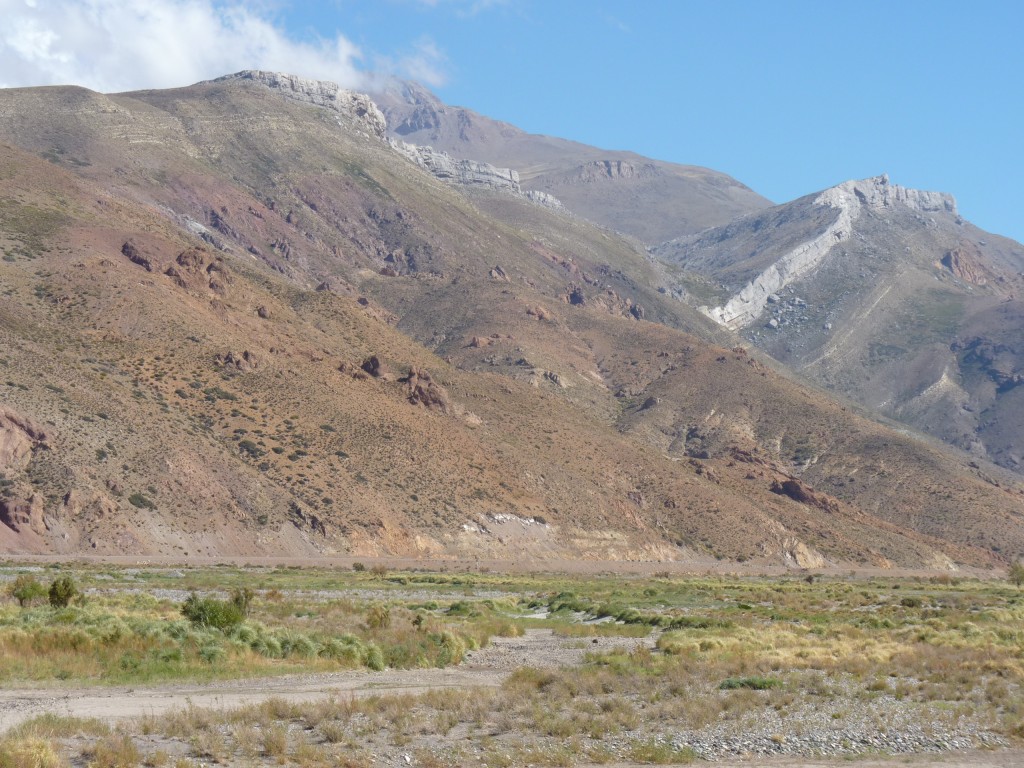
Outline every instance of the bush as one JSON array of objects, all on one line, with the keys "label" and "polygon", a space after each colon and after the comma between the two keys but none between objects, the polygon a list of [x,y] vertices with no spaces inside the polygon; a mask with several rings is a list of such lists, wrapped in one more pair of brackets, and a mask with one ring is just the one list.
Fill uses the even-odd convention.
[{"label": "bush", "polygon": [[743,688],[754,690],[766,690],[779,687],[783,684],[781,681],[775,678],[761,677],[741,677],[739,678],[729,678],[725,680],[720,684],[719,688],[723,690],[731,690]]},{"label": "bush", "polygon": [[1011,565],[1008,571],[1008,577],[1009,581],[1019,588],[1024,586],[1024,561],[1017,561]]},{"label": "bush", "polygon": [[371,629],[385,629],[390,626],[391,618],[390,607],[382,604],[375,604],[368,609],[366,624]]},{"label": "bush", "polygon": [[128,502],[136,508],[156,510],[156,504],[145,495],[140,492],[135,492],[129,496]]},{"label": "bush", "polygon": [[210,598],[201,598],[193,592],[185,601],[182,607],[182,614],[193,624],[200,627],[209,627],[225,631],[232,629],[242,623],[244,616],[240,608],[232,602],[227,602]]},{"label": "bush", "polygon": [[8,589],[8,594],[17,601],[20,607],[25,607],[30,604],[35,600],[47,596],[47,589],[33,576],[26,574],[22,574],[17,577]]},{"label": "bush", "polygon": [[63,576],[54,580],[51,584],[48,593],[49,604],[54,608],[62,608],[67,607],[70,602],[78,593],[76,586],[72,578],[68,576]]},{"label": "bush", "polygon": [[237,608],[241,614],[243,618],[248,618],[250,611],[251,603],[254,596],[253,590],[249,588],[244,587],[232,589],[231,604]]}]

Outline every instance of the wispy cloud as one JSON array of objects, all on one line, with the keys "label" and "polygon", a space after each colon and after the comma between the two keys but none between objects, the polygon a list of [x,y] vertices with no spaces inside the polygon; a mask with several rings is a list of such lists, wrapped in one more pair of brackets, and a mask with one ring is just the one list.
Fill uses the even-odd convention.
[{"label": "wispy cloud", "polygon": [[480,13],[494,8],[507,6],[511,4],[511,0],[412,0],[413,4],[426,8],[433,9],[437,8],[451,10],[459,17],[465,18],[474,16]]},{"label": "wispy cloud", "polygon": [[418,81],[433,88],[442,86],[448,82],[448,58],[430,37],[422,37],[414,45],[411,53],[395,56],[379,56],[374,59],[374,65],[378,72]]},{"label": "wispy cloud", "polygon": [[[106,92],[184,85],[247,68],[279,70],[303,76],[332,80],[348,88],[360,87],[366,77],[356,64],[362,57],[358,48],[342,35],[311,42],[294,41],[250,4],[216,3],[211,0],[0,0],[0,88],[52,84],[75,84]],[[418,65],[427,75],[442,57],[429,47],[418,47],[408,58],[410,72]]]},{"label": "wispy cloud", "polygon": [[632,31],[631,27],[620,19],[613,15],[608,13],[602,13],[601,16],[605,23],[620,32],[631,35]]}]

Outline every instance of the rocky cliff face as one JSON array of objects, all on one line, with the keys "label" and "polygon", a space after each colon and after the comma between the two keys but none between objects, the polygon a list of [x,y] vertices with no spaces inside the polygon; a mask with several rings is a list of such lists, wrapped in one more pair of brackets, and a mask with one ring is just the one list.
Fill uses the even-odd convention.
[{"label": "rocky cliff face", "polygon": [[442,181],[471,188],[480,188],[501,191],[521,196],[539,205],[558,210],[563,208],[561,202],[552,195],[534,190],[523,190],[520,185],[519,175],[514,169],[497,167],[487,163],[464,159],[456,159],[445,153],[428,146],[419,146],[391,138],[389,142],[394,149],[413,162],[427,170]]},{"label": "rocky cliff face", "polygon": [[343,89],[334,82],[306,79],[284,73],[255,70],[246,70],[219,78],[213,82],[225,82],[237,80],[249,80],[263,85],[281,93],[291,99],[327,108],[352,118],[361,122],[371,134],[383,138],[386,132],[387,124],[384,115],[368,95]]},{"label": "rocky cliff face", "polygon": [[452,183],[501,190],[521,194],[519,175],[516,171],[508,168],[499,168],[487,163],[464,159],[456,159],[444,152],[438,151],[428,146],[420,146],[393,139],[389,143],[397,151],[418,165],[426,169],[439,179]]}]

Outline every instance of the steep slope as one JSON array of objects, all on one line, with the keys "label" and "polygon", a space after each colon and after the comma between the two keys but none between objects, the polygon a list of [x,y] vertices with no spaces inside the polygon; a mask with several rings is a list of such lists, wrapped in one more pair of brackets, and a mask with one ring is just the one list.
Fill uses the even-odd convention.
[{"label": "steep slope", "polygon": [[[707,313],[783,362],[824,385],[977,455],[1024,472],[1024,412],[1020,384],[1024,383],[1024,346],[1019,342],[1024,325],[1024,246],[978,230],[959,216],[952,196],[902,188],[883,176],[839,186],[655,249],[658,256],[688,272],[680,277],[707,306]],[[708,282],[693,282],[694,273]]]},{"label": "steep slope", "polygon": [[558,138],[529,134],[513,126],[479,115],[465,108],[446,105],[416,82],[397,82],[372,94],[387,118],[390,134],[412,144],[428,145],[457,157],[482,161],[517,171],[524,189],[544,192],[560,200],[569,210],[589,220],[649,243],[658,243],[728,222],[737,216],[768,206],[769,202],[729,176],[706,168],[673,164],[648,158],[630,152],[605,150]]},{"label": "steep slope", "polygon": [[657,290],[658,272],[644,253],[610,234],[514,195],[444,183],[386,143],[373,105],[327,84],[252,74],[175,90],[106,96],[72,88],[0,91],[0,208],[4,410],[0,417],[0,545],[3,549],[201,554],[322,552],[669,559],[734,558],[794,564],[987,565],[1024,551],[1023,488],[1001,476],[863,418],[736,350],[710,346],[694,333],[726,335],[707,318]]}]

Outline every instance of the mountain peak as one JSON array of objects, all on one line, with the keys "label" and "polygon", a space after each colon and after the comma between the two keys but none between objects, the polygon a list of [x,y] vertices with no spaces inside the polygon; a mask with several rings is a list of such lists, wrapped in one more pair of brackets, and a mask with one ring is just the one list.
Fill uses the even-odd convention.
[{"label": "mountain peak", "polygon": [[845,208],[857,203],[870,208],[887,208],[897,204],[922,212],[945,212],[957,215],[956,199],[949,193],[917,190],[890,183],[888,174],[884,174],[860,180],[850,180],[822,192],[813,202],[835,208]]}]

